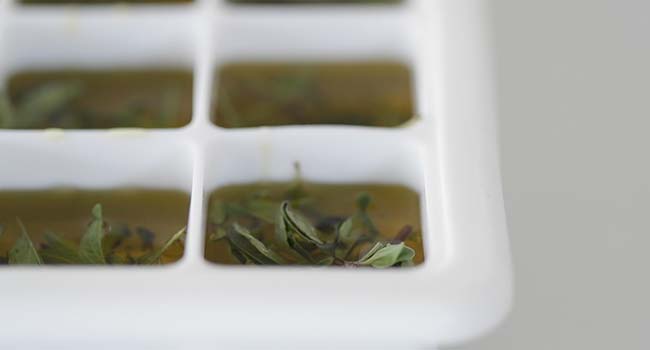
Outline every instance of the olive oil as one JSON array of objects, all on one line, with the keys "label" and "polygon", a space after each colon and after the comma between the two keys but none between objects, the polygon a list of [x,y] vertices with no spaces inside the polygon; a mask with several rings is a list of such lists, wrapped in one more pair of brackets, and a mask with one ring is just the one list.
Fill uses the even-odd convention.
[{"label": "olive oil", "polygon": [[[104,226],[107,233],[103,240],[104,248],[108,250],[114,249],[115,256],[119,258],[120,263],[131,263],[135,259],[159,248],[173,235],[187,225],[190,198],[188,194],[180,191],[167,190],[123,189],[92,191],[73,189],[50,189],[31,191],[0,191],[0,222],[4,232],[0,237],[0,256],[5,262],[12,246],[21,234],[19,221],[23,225],[36,249],[44,248],[47,244],[46,235],[51,232],[74,244],[78,244],[91,222],[91,211],[94,205],[100,203],[103,209]],[[163,264],[173,262],[183,257],[182,245],[175,244],[165,251],[160,260]]]},{"label": "olive oil", "polygon": [[[398,243],[394,241],[401,234],[401,240],[416,253],[412,264],[420,264],[424,259],[422,240],[419,194],[405,186],[377,184],[331,184],[299,182],[285,182],[257,183],[223,186],[211,194],[209,203],[205,249],[206,259],[212,262],[224,264],[240,264],[227,239],[213,239],[219,235],[218,230],[227,229],[229,224],[235,224],[243,226],[271,249],[275,249],[289,265],[297,263],[277,242],[277,213],[281,202],[286,200],[296,212],[301,214],[318,232],[325,246],[336,240],[337,230],[346,219],[358,212],[359,195],[365,196],[370,200],[367,210],[367,215],[378,232],[378,236],[353,247],[345,247],[337,253],[341,259],[356,260],[366,252],[378,241]],[[224,218],[222,211],[225,206],[231,208],[229,218]]]},{"label": "olive oil", "polygon": [[397,127],[410,119],[414,116],[410,73],[408,68],[403,64],[391,62],[356,62],[354,63],[234,63],[223,66],[218,75],[213,121],[216,125],[227,128],[288,125],[331,124],[388,127]]},{"label": "olive oil", "polygon": [[192,112],[192,75],[190,71],[176,70],[136,70],[84,71],[65,70],[61,71],[30,71],[20,72],[10,77],[4,95],[0,97],[0,122],[0,128],[29,129],[59,128],[70,129],[95,129],[132,127],[137,128],[177,128],[189,123]]}]

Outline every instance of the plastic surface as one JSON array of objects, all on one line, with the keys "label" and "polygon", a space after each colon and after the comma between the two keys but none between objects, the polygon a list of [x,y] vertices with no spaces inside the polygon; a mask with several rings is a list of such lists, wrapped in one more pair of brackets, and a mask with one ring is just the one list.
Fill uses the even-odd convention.
[{"label": "plastic surface", "polygon": [[[41,188],[60,185],[94,188],[137,186],[181,189],[192,193],[186,252],[181,262],[165,267],[0,267],[0,348],[14,347],[203,349],[282,344],[305,347],[400,348],[443,345],[464,341],[489,330],[503,318],[511,303],[511,269],[498,163],[491,65],[481,0],[412,0],[400,5],[370,6],[356,5],[240,6],[209,0],[175,6],[24,6],[0,0],[0,82],[12,72],[27,68],[192,66],[194,71],[194,115],[189,126],[170,130],[24,131],[0,130],[0,188]],[[407,185],[421,192],[426,262],[417,268],[384,270],[355,269],[226,267],[208,263],[202,258],[207,194],[220,185],[262,179],[290,179],[293,161],[300,161],[307,180],[331,182],[387,182]],[[404,127],[392,129],[339,126],[298,126],[225,130],[209,122],[214,73],[221,62],[239,60],[355,60],[382,59],[403,60],[413,68],[418,118]]]}]

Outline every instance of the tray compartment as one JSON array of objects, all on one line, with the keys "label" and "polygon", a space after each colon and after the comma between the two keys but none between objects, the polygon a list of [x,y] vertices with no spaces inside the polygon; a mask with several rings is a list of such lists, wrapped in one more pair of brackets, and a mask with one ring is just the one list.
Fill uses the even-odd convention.
[{"label": "tray compartment", "polygon": [[[92,145],[87,145],[91,138],[58,134],[49,134],[45,137],[34,138],[28,143],[21,142],[32,135],[0,141],[0,157],[11,165],[0,176],[0,207],[5,208],[2,212],[2,218],[7,230],[1,241],[0,250],[2,255],[10,248],[19,233],[9,231],[16,228],[13,216],[21,215],[30,236],[36,245],[44,243],[43,234],[50,230],[66,239],[78,242],[92,216],[91,211],[96,203],[103,204],[104,219],[116,229],[126,223],[132,235],[126,237],[125,245],[118,249],[121,257],[126,258],[126,247],[130,247],[136,257],[164,244],[165,240],[187,225],[190,208],[190,194],[192,186],[193,156],[190,146],[161,139],[123,139],[118,142],[112,142],[122,137],[113,135],[102,140],[93,137]],[[173,262],[182,256],[181,245],[173,247],[162,262]],[[158,143],[156,152],[150,152],[147,147]],[[32,209],[46,211],[41,214],[31,212]],[[52,216],[59,211],[60,217]],[[39,201],[30,204],[29,200]]]},{"label": "tray compartment", "polygon": [[[409,243],[421,245],[419,238],[427,240],[430,233],[419,227],[429,227],[423,221],[426,199],[422,165],[422,151],[418,143],[390,133],[357,139],[357,132],[340,132],[335,136],[328,132],[321,133],[307,132],[295,128],[269,133],[262,132],[233,135],[228,134],[209,143],[206,148],[205,197],[207,210],[209,210],[209,196],[213,191],[230,185],[272,182],[288,183],[295,179],[295,163],[300,164],[300,178],[307,183],[317,183],[343,186],[355,184],[359,186],[374,184],[399,185],[419,193],[416,206],[418,211],[414,218],[418,238]],[[222,255],[228,252],[219,245],[209,241],[204,243],[208,260],[219,262],[233,262]],[[382,228],[397,232],[401,227],[396,228],[391,219],[386,221],[380,220]],[[215,153],[219,149],[238,149],[237,153]],[[349,193],[345,200],[353,203],[357,193]],[[311,144],[311,147],[300,147],[299,144]],[[422,256],[418,256],[416,263],[422,262]],[[208,236],[211,230],[207,228]],[[208,217],[207,211],[204,217]]]},{"label": "tray compartment", "polygon": [[[189,123],[192,117],[192,106],[196,100],[192,95],[195,83],[192,76],[195,64],[195,40],[192,22],[184,13],[174,15],[154,6],[154,13],[143,15],[95,10],[85,11],[81,14],[63,12],[48,8],[31,11],[8,8],[10,16],[6,13],[0,32],[0,47],[5,54],[0,59],[0,88],[15,111],[19,110],[18,103],[26,99],[19,99],[13,89],[20,89],[20,82],[41,80],[52,78],[54,83],[45,84],[53,96],[64,94],[69,97],[56,105],[69,106],[56,108],[51,114],[62,115],[49,122],[27,124],[21,127],[20,123],[14,123],[19,128],[45,128],[52,127],[85,128],[136,127],[159,128],[179,127]],[[178,103],[158,109],[153,101],[174,98]],[[82,114],[87,122],[64,123],[69,114]],[[108,94],[104,86],[115,84],[122,93]],[[124,119],[130,115],[136,115],[140,121],[136,123]],[[100,101],[112,101],[112,106],[104,106]],[[18,91],[24,97],[26,91]]]}]

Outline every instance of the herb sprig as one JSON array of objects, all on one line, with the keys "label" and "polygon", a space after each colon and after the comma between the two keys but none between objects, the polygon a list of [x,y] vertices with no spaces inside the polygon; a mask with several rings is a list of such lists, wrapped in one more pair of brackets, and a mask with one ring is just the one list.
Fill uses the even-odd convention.
[{"label": "herb sprig", "polygon": [[[415,251],[404,243],[414,229],[409,225],[405,225],[391,240],[380,240],[381,234],[368,212],[372,199],[368,193],[361,193],[357,196],[355,213],[348,217],[327,217],[310,209],[309,203],[311,199],[304,187],[298,174],[283,196],[284,200],[279,203],[272,200],[263,190],[239,202],[225,201],[215,198],[211,203],[209,210],[209,242],[226,241],[233,257],[242,264],[267,265],[308,265],[385,268],[414,265]],[[309,217],[316,217],[326,224],[313,225]]]},{"label": "herb sprig", "polygon": [[[7,263],[11,265],[73,264],[88,264],[97,265],[120,264],[131,264],[146,265],[161,264],[161,259],[164,253],[175,244],[182,244],[186,231],[184,227],[169,238],[161,247],[138,257],[129,256],[125,259],[118,254],[116,248],[120,246],[123,235],[115,233],[103,218],[102,207],[99,203],[92,208],[92,219],[78,245],[52,232],[46,232],[44,236],[45,243],[38,250],[30,237],[25,226],[21,220],[17,218],[18,225],[21,231],[21,235],[8,253]],[[4,233],[4,227],[0,225],[0,236]]]}]

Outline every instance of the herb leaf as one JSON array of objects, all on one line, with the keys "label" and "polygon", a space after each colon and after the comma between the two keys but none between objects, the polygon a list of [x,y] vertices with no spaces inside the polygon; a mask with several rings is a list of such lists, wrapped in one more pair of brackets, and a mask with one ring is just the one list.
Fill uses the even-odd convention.
[{"label": "herb leaf", "polygon": [[247,239],[254,248],[260,253],[277,264],[285,264],[284,259],[270,249],[266,247],[266,245],[251,234],[249,230],[238,224],[236,222],[233,226],[234,232],[242,236]]},{"label": "herb leaf", "polygon": [[307,263],[311,259],[306,251],[297,247],[297,243],[290,237],[288,232],[287,227],[282,208],[282,205],[276,210],[275,229],[275,242],[279,243],[280,247],[299,263]]},{"label": "herb leaf", "polygon": [[371,198],[369,194],[365,192],[361,192],[357,197],[357,205],[359,209],[359,211],[363,212],[367,211],[371,201]]},{"label": "herb leaf", "polygon": [[44,263],[35,248],[32,241],[28,235],[24,225],[20,219],[16,219],[21,230],[21,235],[15,243],[13,247],[9,252],[8,259],[10,264],[23,264],[40,265]]},{"label": "herb leaf", "polygon": [[226,237],[227,235],[227,233],[225,229],[221,227],[219,227],[215,229],[213,233],[210,234],[209,239],[211,241],[217,241],[222,239]]},{"label": "herb leaf", "polygon": [[370,238],[374,239],[379,235],[379,231],[372,220],[367,212],[368,208],[370,205],[372,199],[368,193],[363,192],[357,196],[358,215],[361,219],[366,227],[368,231]]},{"label": "herb leaf", "polygon": [[77,248],[74,243],[70,242],[51,232],[46,232],[45,236],[46,246],[40,250],[40,255],[45,262],[49,264],[77,264],[81,263],[80,257]]},{"label": "herb leaf", "polygon": [[233,251],[237,250],[242,256],[256,264],[265,265],[271,265],[278,264],[274,260],[268,257],[259,251],[249,240],[246,236],[241,234],[234,225],[229,228],[228,234],[228,239],[230,243],[233,247]]},{"label": "herb leaf", "polygon": [[362,231],[358,227],[358,221],[357,214],[349,217],[338,226],[337,231],[337,254],[344,258],[349,255],[352,249],[359,243],[356,243],[360,240]]},{"label": "herb leaf", "polygon": [[219,200],[213,200],[210,206],[209,214],[209,218],[212,223],[216,225],[221,225],[226,221],[227,217],[227,213],[226,204]]},{"label": "herb leaf", "polygon": [[358,264],[364,266],[371,266],[377,268],[385,268],[394,266],[403,263],[407,264],[412,264],[412,260],[415,255],[415,251],[403,243],[394,244],[379,242],[367,253],[358,262]]},{"label": "herb leaf", "polygon": [[318,236],[316,229],[311,225],[307,219],[300,214],[290,209],[289,203],[290,202],[286,201],[281,204],[284,219],[286,223],[287,227],[295,231],[300,237],[309,242],[313,243],[317,245],[323,245],[324,243]]},{"label": "herb leaf", "polygon": [[160,248],[153,252],[145,255],[138,260],[138,264],[153,264],[160,263],[160,259],[163,254],[168,249],[176,242],[180,240],[186,233],[186,228],[183,228],[177,232],[164,243]]},{"label": "herb leaf", "polygon": [[102,208],[100,204],[96,204],[92,210],[93,220],[81,240],[79,250],[79,254],[82,263],[89,264],[107,264],[103,253],[102,242],[104,235],[104,224],[102,216]]},{"label": "herb leaf", "polygon": [[53,82],[40,86],[29,93],[16,108],[16,116],[13,127],[33,127],[51,113],[60,109],[82,93],[82,85],[76,81],[61,81],[57,82]]}]

